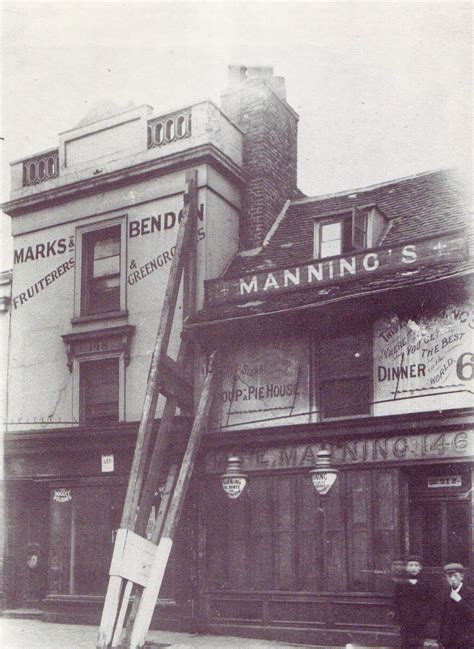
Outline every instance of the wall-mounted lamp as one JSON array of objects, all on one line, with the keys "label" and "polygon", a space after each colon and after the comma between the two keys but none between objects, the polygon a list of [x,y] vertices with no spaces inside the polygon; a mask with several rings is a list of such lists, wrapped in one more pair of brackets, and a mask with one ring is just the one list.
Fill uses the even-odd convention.
[{"label": "wall-mounted lamp", "polygon": [[326,495],[336,480],[338,472],[331,464],[331,452],[325,448],[322,448],[318,453],[315,468],[309,471],[310,473],[313,485],[320,496]]},{"label": "wall-mounted lamp", "polygon": [[225,473],[221,475],[222,485],[224,490],[229,498],[234,499],[238,498],[245,488],[247,481],[247,476],[242,471],[242,462],[241,458],[235,455],[230,455],[227,460],[227,465]]}]

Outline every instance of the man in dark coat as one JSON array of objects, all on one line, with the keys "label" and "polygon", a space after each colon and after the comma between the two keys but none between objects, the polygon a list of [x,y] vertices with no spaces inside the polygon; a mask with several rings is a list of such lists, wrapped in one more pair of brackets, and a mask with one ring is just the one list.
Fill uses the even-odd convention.
[{"label": "man in dark coat", "polygon": [[401,649],[422,649],[424,642],[426,629],[431,613],[431,590],[421,577],[422,565],[422,559],[417,556],[408,556],[405,568],[406,578],[398,581],[395,587],[394,599],[395,623],[400,624]]},{"label": "man in dark coat", "polygon": [[444,649],[474,649],[474,591],[463,584],[464,570],[462,564],[450,563],[445,566],[444,570],[449,586],[449,590],[443,602],[439,638],[439,642]]}]

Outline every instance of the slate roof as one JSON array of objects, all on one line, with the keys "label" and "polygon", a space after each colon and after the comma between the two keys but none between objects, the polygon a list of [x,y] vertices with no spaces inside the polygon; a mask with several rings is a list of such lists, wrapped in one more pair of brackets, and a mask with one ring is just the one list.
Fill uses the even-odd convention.
[{"label": "slate roof", "polygon": [[[225,278],[246,276],[261,270],[269,271],[277,267],[296,265],[310,261],[313,256],[313,221],[320,216],[374,203],[389,219],[390,225],[379,245],[395,246],[425,237],[434,237],[464,227],[470,230],[472,223],[472,211],[469,188],[463,177],[455,168],[425,173],[365,188],[316,197],[293,200],[260,251],[248,256],[244,253],[237,254],[226,271]],[[409,272],[400,270],[384,275],[362,276],[328,286],[265,296],[255,296],[243,304],[222,305],[205,308],[193,318],[194,323],[239,318],[297,308],[302,308],[365,294],[418,285],[471,273],[474,267],[474,260],[419,266]]]}]

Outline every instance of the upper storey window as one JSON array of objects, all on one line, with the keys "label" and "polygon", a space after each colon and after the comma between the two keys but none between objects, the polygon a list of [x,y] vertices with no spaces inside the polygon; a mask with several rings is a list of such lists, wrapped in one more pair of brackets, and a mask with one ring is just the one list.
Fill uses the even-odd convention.
[{"label": "upper storey window", "polygon": [[320,259],[347,254],[351,252],[360,250],[377,245],[386,227],[386,218],[373,206],[360,208],[356,207],[346,211],[332,213],[319,218],[314,225],[314,257]]},{"label": "upper storey window", "polygon": [[86,318],[98,319],[126,315],[126,217],[119,217],[112,220],[80,227],[76,229],[76,268],[81,271],[76,274],[76,288],[75,317],[72,322]]},{"label": "upper storey window", "polygon": [[120,226],[113,227],[91,232],[84,236],[83,243],[85,256],[83,268],[85,281],[83,287],[84,313],[88,315],[120,310]]}]

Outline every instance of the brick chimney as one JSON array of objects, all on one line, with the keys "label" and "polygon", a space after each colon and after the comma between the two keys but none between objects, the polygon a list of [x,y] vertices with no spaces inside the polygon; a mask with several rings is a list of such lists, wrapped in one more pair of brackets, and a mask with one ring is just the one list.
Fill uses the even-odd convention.
[{"label": "brick chimney", "polygon": [[221,102],[222,109],[244,132],[243,155],[243,164],[248,180],[243,197],[243,206],[240,233],[241,247],[246,248],[254,248],[262,245],[265,236],[288,199],[294,196],[297,188],[297,134],[298,114],[287,104],[284,78],[273,76],[273,66],[257,66],[251,67],[233,65],[229,67],[229,86],[223,94]]}]

